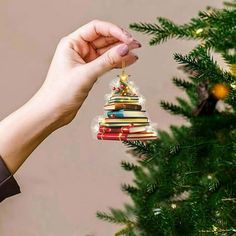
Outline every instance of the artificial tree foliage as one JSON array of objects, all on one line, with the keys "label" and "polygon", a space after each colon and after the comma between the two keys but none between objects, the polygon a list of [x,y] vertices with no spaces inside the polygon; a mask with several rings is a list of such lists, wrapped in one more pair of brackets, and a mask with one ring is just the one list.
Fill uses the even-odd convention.
[{"label": "artificial tree foliage", "polygon": [[[121,165],[125,171],[134,172],[133,184],[122,184],[122,190],[131,197],[132,202],[125,205],[123,209],[110,208],[110,212],[98,212],[97,216],[104,220],[121,225],[121,230],[115,235],[138,236],[152,236],[231,235],[236,235],[236,101],[236,1],[226,2],[223,9],[217,9],[209,7],[204,11],[199,12],[198,16],[191,19],[189,23],[178,25],[168,19],[158,17],[156,23],[134,23],[130,25],[131,29],[151,36],[150,46],[158,45],[171,38],[184,39],[192,39],[198,42],[197,46],[186,55],[175,53],[174,58],[184,72],[188,75],[187,79],[173,77],[173,83],[178,87],[186,92],[188,99],[177,97],[177,103],[173,104],[165,101],[161,101],[161,107],[175,115],[180,115],[186,118],[186,124],[181,126],[171,126],[169,132],[157,130],[159,139],[149,142],[123,142],[134,154],[137,163],[131,163],[124,160]],[[213,93],[213,88],[217,83],[228,89],[228,94],[223,98]],[[224,60],[227,68],[223,70],[211,55],[218,52]],[[218,108],[221,102],[221,109]]]}]

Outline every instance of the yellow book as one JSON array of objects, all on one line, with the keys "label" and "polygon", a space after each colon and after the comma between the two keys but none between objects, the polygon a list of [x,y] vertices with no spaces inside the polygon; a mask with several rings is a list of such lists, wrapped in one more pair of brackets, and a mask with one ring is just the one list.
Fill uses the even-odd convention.
[{"label": "yellow book", "polygon": [[149,124],[149,122],[137,123],[106,123],[100,122],[99,124],[100,126],[111,127],[111,128],[113,127],[117,127],[130,126],[132,124],[133,127],[146,126],[150,125]]}]

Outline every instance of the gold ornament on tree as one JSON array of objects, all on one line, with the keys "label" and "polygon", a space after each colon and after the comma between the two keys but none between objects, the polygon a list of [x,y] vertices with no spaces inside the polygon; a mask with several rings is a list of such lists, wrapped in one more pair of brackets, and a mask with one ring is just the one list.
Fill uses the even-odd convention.
[{"label": "gold ornament on tree", "polygon": [[224,100],[229,94],[230,89],[229,88],[226,84],[220,83],[216,84],[215,84],[212,89],[211,91],[215,98],[219,99],[220,100]]}]

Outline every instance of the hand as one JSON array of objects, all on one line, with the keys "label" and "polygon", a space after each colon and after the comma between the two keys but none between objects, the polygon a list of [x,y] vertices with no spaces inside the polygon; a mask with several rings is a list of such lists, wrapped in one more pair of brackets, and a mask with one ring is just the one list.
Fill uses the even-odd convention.
[{"label": "hand", "polygon": [[75,116],[99,76],[113,68],[120,67],[123,59],[128,66],[137,60],[137,56],[131,52],[131,50],[140,47],[140,43],[132,38],[129,33],[110,23],[95,20],[83,26],[61,40],[57,48],[45,81],[42,86],[38,91],[30,100],[17,110],[0,122],[0,137],[5,137],[0,139],[0,153],[11,173],[15,173],[16,171],[41,142],[53,132],[57,129],[71,122]]},{"label": "hand", "polygon": [[48,107],[50,103],[52,113],[58,114],[59,126],[61,127],[71,122],[75,116],[99,76],[112,69],[120,67],[123,59],[127,66],[134,63],[139,58],[130,50],[141,47],[141,44],[136,40],[126,31],[111,23],[95,20],[93,20],[67,36],[62,38],[57,48],[53,59],[46,79],[43,85],[40,89],[37,94],[45,103]]}]

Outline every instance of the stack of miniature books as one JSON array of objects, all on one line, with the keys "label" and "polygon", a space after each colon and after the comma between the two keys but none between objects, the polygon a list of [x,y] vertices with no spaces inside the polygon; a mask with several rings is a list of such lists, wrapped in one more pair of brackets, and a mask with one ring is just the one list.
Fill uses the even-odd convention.
[{"label": "stack of miniature books", "polygon": [[99,130],[96,137],[100,140],[117,140],[121,141],[144,140],[152,140],[157,138],[156,132],[151,128],[148,118],[147,118],[145,110],[142,110],[142,106],[140,102],[140,97],[135,94],[134,91],[133,86],[131,86],[128,80],[128,75],[123,72],[119,76],[119,83],[117,87],[113,87],[113,92],[106,104],[104,105],[105,114],[104,118],[99,122]]}]

